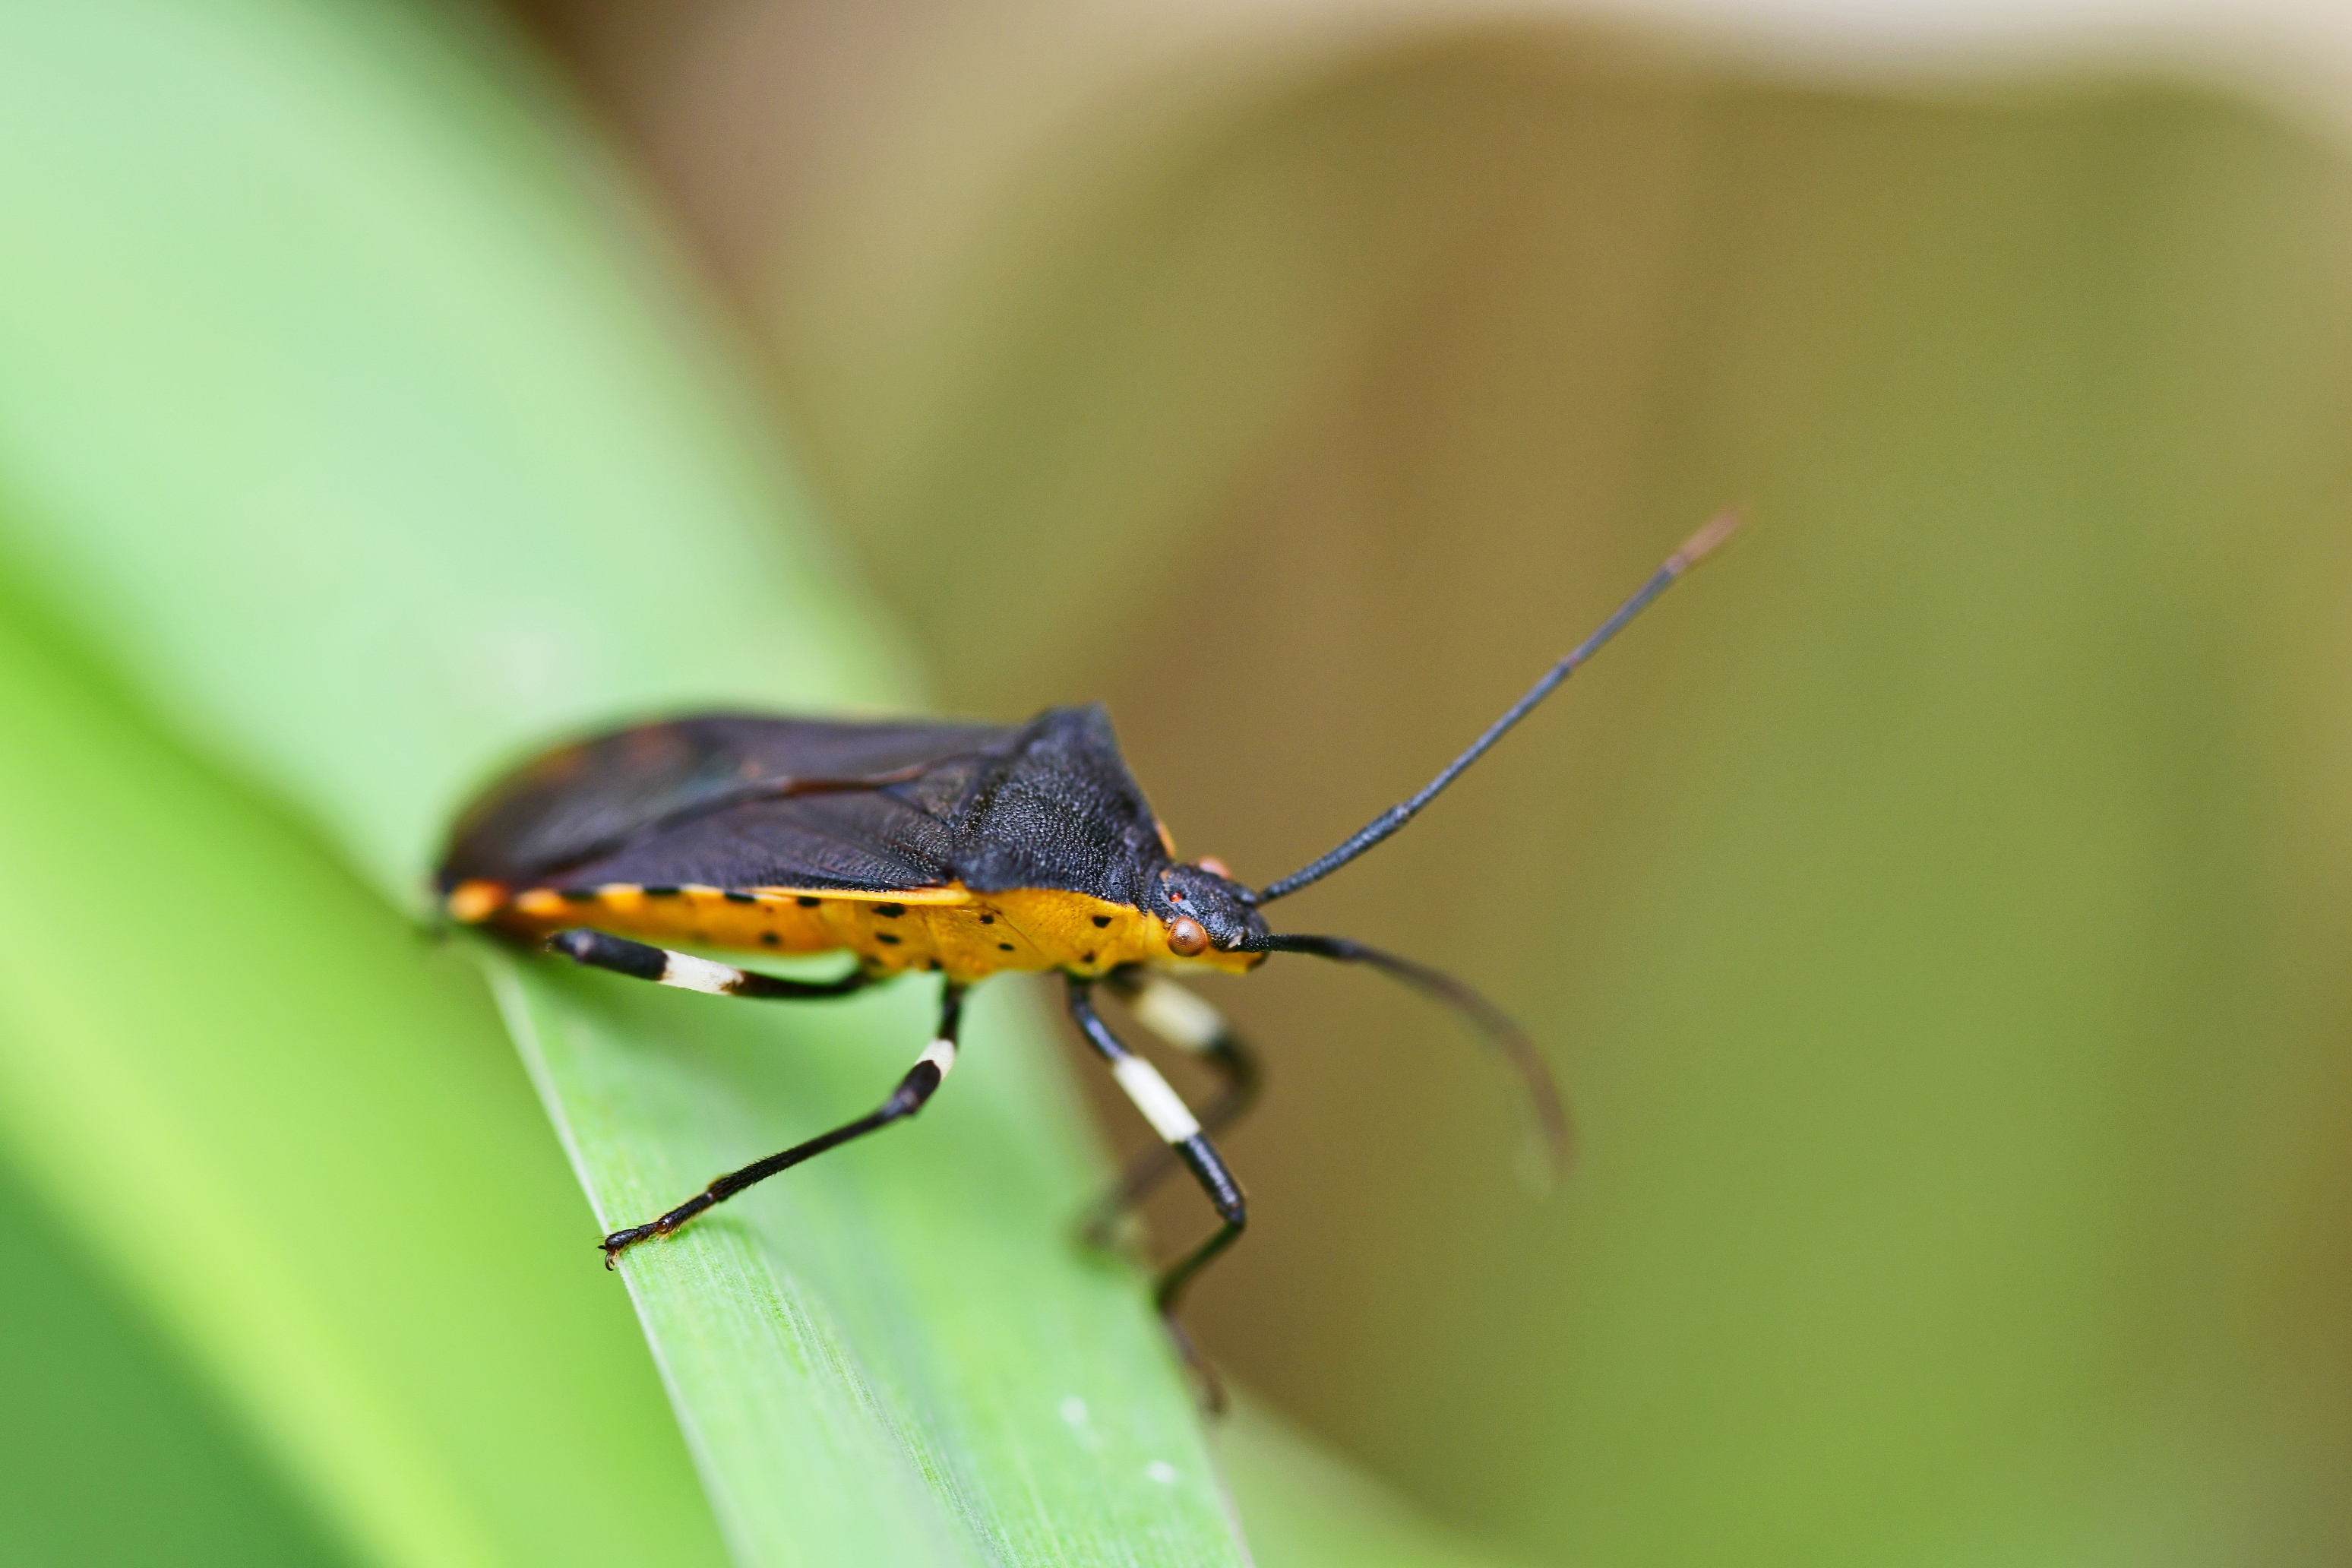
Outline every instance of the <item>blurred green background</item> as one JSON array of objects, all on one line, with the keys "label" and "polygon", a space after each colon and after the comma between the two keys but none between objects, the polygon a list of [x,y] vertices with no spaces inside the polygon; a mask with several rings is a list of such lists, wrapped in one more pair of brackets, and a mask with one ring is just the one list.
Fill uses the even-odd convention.
[{"label": "blurred green background", "polygon": [[[739,365],[749,367],[853,576],[885,609],[943,710],[1002,719],[1100,697],[1180,845],[1259,881],[1296,866],[1417,784],[1720,503],[1747,502],[1753,527],[1394,844],[1282,910],[1287,925],[1352,934],[1460,971],[1535,1026],[1577,1102],[1584,1162],[1548,1203],[1512,1179],[1517,1120],[1494,1069],[1444,1022],[1361,975],[1292,965],[1205,987],[1269,1056],[1269,1101],[1226,1145],[1253,1197],[1251,1237],[1196,1295],[1200,1337],[1237,1378],[1431,1517],[1527,1563],[2321,1563],[2352,1551],[2352,172],[2327,132],[2186,80],[2041,75],[2031,83],[1824,85],[1564,22],[1364,27],[1291,12],[1172,42],[1087,6],[973,11],[539,2],[505,16],[451,11],[444,35],[510,75],[520,117],[586,116],[625,166]],[[284,1415],[173,1331],[169,1299],[79,1247],[72,1205],[35,1178],[0,1335],[12,1373],[0,1485],[11,1562],[432,1560],[327,1528]],[[109,634],[28,589],[13,615],[52,709],[143,719],[79,658]],[[562,1216],[562,1170],[509,1059],[483,1057],[499,1130],[479,1138]],[[693,1488],[640,1363],[602,1410],[687,1510]],[[497,1038],[468,973],[433,970],[444,1050]],[[621,1362],[626,1314],[588,1278],[571,1331]],[[89,1500],[134,1462],[169,1531]],[[19,839],[62,809],[28,755],[14,772]],[[0,1032],[52,1016],[26,962]],[[394,919],[352,889],[333,917],[402,942]],[[1152,1212],[1162,1237],[1191,1233],[1197,1205],[1176,1194]],[[52,1170],[20,1119],[3,1118],[14,1162]],[[1387,1519],[1352,1478],[1329,1483],[1348,1513]],[[627,542],[658,553],[670,521],[646,515]]]}]

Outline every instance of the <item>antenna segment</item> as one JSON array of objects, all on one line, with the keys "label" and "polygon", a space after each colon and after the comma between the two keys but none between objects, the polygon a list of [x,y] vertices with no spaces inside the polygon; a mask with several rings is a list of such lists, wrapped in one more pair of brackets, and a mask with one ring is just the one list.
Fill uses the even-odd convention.
[{"label": "antenna segment", "polygon": [[1489,750],[1523,718],[1671,584],[1717,547],[1741,524],[1742,513],[1735,509],[1719,514],[1694,534],[1641,587],[1584,640],[1551,668],[1468,747],[1415,795],[1382,813],[1339,846],[1305,867],[1265,886],[1254,896],[1260,905],[1286,897],[1326,877],[1395,833]]}]

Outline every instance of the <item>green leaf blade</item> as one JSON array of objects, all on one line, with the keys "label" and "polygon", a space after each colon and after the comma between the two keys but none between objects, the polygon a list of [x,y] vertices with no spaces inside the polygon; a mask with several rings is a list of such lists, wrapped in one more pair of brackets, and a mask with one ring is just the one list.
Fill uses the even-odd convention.
[{"label": "green leaf blade", "polygon": [[[692,702],[823,710],[905,691],[893,645],[839,582],[739,392],[658,292],[658,248],[629,227],[579,144],[516,115],[497,76],[392,7],[102,2],[10,18],[0,37],[0,174],[30,237],[0,262],[0,547],[23,586],[168,726],[317,825],[386,894],[415,899],[446,817],[495,762],[572,727]],[[1132,1267],[1078,1255],[1066,1227],[1097,1173],[1035,1024],[1003,995],[981,1004],[966,1067],[917,1123],[816,1163],[627,1266],[627,1279],[734,1554],[746,1563],[1242,1563],[1188,1388]],[[497,1264],[497,1227],[466,1228],[500,1191],[452,1181],[447,1141],[509,1147],[516,1129],[478,1127],[395,1047],[415,1019],[391,993],[361,990],[376,1097],[416,1120],[415,1147],[371,1132],[369,1171],[335,1193],[360,1206],[431,1191],[404,1223],[361,1226],[310,1256],[271,1240],[301,1192],[273,1193],[252,1162],[334,1161],[339,1134],[287,1096],[249,1096],[240,1150],[214,1158],[206,1123],[153,1087],[204,1080],[180,1042],[202,1038],[257,1072],[226,992],[201,989],[202,1030],[121,1025],[144,1053],[80,1050],[68,955],[9,976],[24,1038],[12,1140],[62,1188],[81,1148],[187,1148],[185,1190],[217,1168],[219,1190],[174,1212],[180,1267],[142,1278],[225,1386],[268,1391],[254,1417],[367,1556],[417,1564],[697,1557],[709,1528],[698,1518],[660,1552],[669,1493],[636,1494],[607,1462],[638,1444],[615,1414],[501,1394],[506,1419],[570,1419],[578,1464],[548,1466],[511,1427],[463,1420],[463,1390],[346,1332],[366,1294],[320,1297],[315,1279],[445,1257],[448,1299],[482,1291],[509,1331],[554,1284]],[[539,1076],[597,1205],[641,1219],[729,1166],[870,1109],[930,1035],[918,986],[836,1009],[731,1006],[498,958],[533,1026]],[[125,1205],[170,1163],[125,1165],[97,1230],[120,1256],[152,1239]],[[312,899],[266,884],[233,908],[270,955]],[[577,1208],[535,1233],[601,1289],[593,1220]],[[500,1499],[533,1495],[570,1505],[488,1525]],[[334,997],[304,1029],[337,1072]],[[528,1344],[532,1368],[560,1361],[561,1336]],[[309,1302],[273,1339],[249,1326]],[[457,1402],[419,1426],[434,1389]]]},{"label": "green leaf blade", "polygon": [[[309,836],[186,756],[12,614],[0,614],[0,701],[14,743],[0,750],[0,877],[20,895],[0,902],[0,1143],[69,1229],[129,1289],[357,1560],[404,1563],[554,1564],[654,1556],[688,1566],[722,1555],[628,1321],[562,1245],[579,1205],[527,1082],[510,1063],[498,1020],[458,956],[423,941]],[[93,1503],[118,1507],[129,1478],[99,1476]]]}]

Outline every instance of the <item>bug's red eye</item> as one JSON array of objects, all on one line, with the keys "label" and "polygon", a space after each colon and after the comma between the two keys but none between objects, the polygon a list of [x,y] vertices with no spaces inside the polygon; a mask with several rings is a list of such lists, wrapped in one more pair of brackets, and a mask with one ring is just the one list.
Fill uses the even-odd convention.
[{"label": "bug's red eye", "polygon": [[1181,917],[1169,924],[1168,942],[1171,950],[1181,956],[1196,956],[1208,949],[1209,939],[1204,928],[1197,921],[1189,917]]}]

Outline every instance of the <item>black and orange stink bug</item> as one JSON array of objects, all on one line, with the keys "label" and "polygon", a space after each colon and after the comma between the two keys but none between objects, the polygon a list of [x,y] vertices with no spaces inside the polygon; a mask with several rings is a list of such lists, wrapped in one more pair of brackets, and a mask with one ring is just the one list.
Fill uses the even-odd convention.
[{"label": "black and orange stink bug", "polygon": [[[942,975],[938,1036],[873,1112],[725,1175],[665,1215],[604,1237],[606,1262],[772,1175],[920,1110],[955,1063],[961,1002],[968,986],[1001,970],[1062,973],[1071,1017],[1165,1145],[1134,1166],[1093,1214],[1095,1237],[1181,1162],[1209,1195],[1222,1226],[1159,1276],[1157,1303],[1170,1312],[1190,1279],[1242,1233],[1244,1195],[1209,1139],[1247,1106],[1258,1078],[1253,1057],[1212,1007],[1163,976],[1190,969],[1245,973],[1280,952],[1370,965],[1456,1008],[1506,1052],[1527,1081],[1556,1157],[1565,1157],[1569,1127],[1539,1055],[1499,1009],[1451,976],[1343,938],[1271,931],[1264,908],[1328,875],[1400,828],[1660,593],[1727,536],[1738,521],[1729,513],[1702,528],[1586,640],[1558,663],[1425,787],[1301,869],[1253,890],[1212,858],[1182,862],[1122,760],[1102,708],[1055,709],[1013,729],[947,722],[853,722],[715,714],[644,724],[551,752],[495,784],[462,816],[436,879],[448,916],[632,978],[730,996],[802,1000],[843,996],[913,969]],[[1145,1026],[1217,1069],[1224,1088],[1198,1115],[1103,1023],[1093,1000],[1097,985],[1122,998]],[[668,950],[667,942],[754,952],[854,952],[858,967],[833,981],[782,979]]]}]

